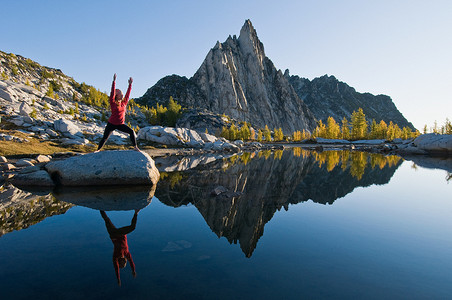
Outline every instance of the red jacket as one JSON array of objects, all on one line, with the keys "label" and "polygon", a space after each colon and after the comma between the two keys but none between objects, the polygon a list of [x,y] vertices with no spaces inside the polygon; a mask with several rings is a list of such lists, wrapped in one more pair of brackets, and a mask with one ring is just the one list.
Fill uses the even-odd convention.
[{"label": "red jacket", "polygon": [[127,235],[120,235],[122,236],[117,236],[111,239],[114,245],[113,258],[113,262],[115,270],[116,275],[118,280],[120,279],[119,262],[119,258],[124,257],[129,261],[131,268],[132,272],[135,272],[135,266],[131,255],[128,249],[127,239]]},{"label": "red jacket", "polygon": [[124,124],[125,120],[126,107],[128,103],[131,90],[131,84],[129,84],[127,91],[122,101],[119,106],[118,106],[114,100],[116,95],[115,94],[115,81],[113,81],[109,100],[110,104],[111,111],[111,115],[108,121],[110,123],[115,125],[119,125]]}]

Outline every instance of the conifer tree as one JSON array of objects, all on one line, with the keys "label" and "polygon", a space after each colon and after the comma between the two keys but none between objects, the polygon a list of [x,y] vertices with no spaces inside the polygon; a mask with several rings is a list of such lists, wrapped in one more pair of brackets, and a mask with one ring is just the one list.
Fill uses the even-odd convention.
[{"label": "conifer tree", "polygon": [[392,121],[390,121],[390,122],[387,129],[386,133],[386,137],[387,139],[392,141],[395,137],[396,136],[396,132],[395,127]]},{"label": "conifer tree", "polygon": [[244,140],[249,140],[251,136],[251,132],[248,126],[247,122],[246,121],[242,127],[241,126],[240,133],[240,138]]},{"label": "conifer tree", "polygon": [[377,130],[378,134],[377,137],[381,139],[386,139],[387,137],[387,133],[388,127],[385,121],[381,120],[379,124],[378,125]]},{"label": "conifer tree", "polygon": [[284,135],[281,128],[275,128],[274,131],[274,141],[282,141],[284,137]]},{"label": "conifer tree", "polygon": [[222,129],[220,136],[226,138],[224,139],[230,140],[229,133],[229,129],[225,126],[223,126]]},{"label": "conifer tree", "polygon": [[351,119],[352,130],[351,131],[351,138],[356,140],[365,138],[367,134],[367,127],[368,127],[366,119],[364,114],[362,108],[359,108],[358,111],[354,111],[352,114]]},{"label": "conifer tree", "polygon": [[402,133],[401,138],[405,140],[411,138],[411,134],[412,134],[411,130],[406,126],[405,126],[402,131]]},{"label": "conifer tree", "polygon": [[292,136],[293,141],[301,141],[302,136],[302,132],[300,131],[295,131],[293,134],[293,138]]},{"label": "conifer tree", "polygon": [[175,127],[176,123],[180,116],[181,106],[174,100],[172,96],[170,96],[168,104],[168,108],[166,112],[166,125],[168,126]]},{"label": "conifer tree", "polygon": [[372,119],[370,131],[369,136],[370,139],[377,139],[378,137],[378,127],[376,122],[375,119]]},{"label": "conifer tree", "polygon": [[446,117],[445,128],[445,134],[450,134],[448,135],[452,134],[452,125],[451,121],[447,118]]},{"label": "conifer tree", "polygon": [[238,134],[238,130],[234,123],[230,126],[229,131],[229,136],[231,141],[237,140]]},{"label": "conifer tree", "polygon": [[271,133],[267,125],[266,124],[263,132],[263,135],[265,139],[267,142],[271,142],[272,138],[271,140]]},{"label": "conifer tree", "polygon": [[336,139],[339,137],[340,133],[340,127],[336,122],[334,118],[330,116],[327,120],[326,137],[326,138],[331,139]]},{"label": "conifer tree", "polygon": [[322,120],[320,120],[319,119],[318,124],[314,131],[314,135],[315,137],[319,137],[326,138],[326,127]]},{"label": "conifer tree", "polygon": [[258,132],[257,136],[257,140],[258,142],[262,142],[263,138],[263,133],[261,129],[259,129]]},{"label": "conifer tree", "polygon": [[350,139],[350,130],[348,121],[346,117],[345,117],[342,119],[341,134],[342,139],[346,140]]}]

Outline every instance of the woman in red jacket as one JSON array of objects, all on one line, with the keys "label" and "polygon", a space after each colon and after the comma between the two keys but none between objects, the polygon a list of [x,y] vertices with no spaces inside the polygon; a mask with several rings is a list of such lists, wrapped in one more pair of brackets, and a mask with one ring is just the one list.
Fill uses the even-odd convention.
[{"label": "woman in red jacket", "polygon": [[130,135],[130,139],[133,145],[135,150],[140,151],[137,145],[135,133],[131,128],[124,123],[125,119],[126,107],[128,103],[132,84],[133,80],[130,76],[128,83],[129,83],[127,91],[125,96],[123,97],[121,90],[115,88],[116,74],[114,74],[109,100],[110,104],[111,111],[111,115],[108,121],[105,129],[104,134],[100,142],[98,147],[97,152],[101,149],[113,131],[116,130],[126,133]]}]

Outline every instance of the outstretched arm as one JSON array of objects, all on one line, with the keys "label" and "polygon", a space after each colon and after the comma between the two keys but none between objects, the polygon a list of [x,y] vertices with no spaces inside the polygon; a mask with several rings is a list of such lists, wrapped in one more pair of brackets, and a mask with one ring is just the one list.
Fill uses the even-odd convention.
[{"label": "outstretched arm", "polygon": [[113,79],[111,90],[110,96],[109,101],[110,99],[110,105],[112,101],[113,101],[115,97],[115,84],[116,78],[116,74],[115,72]]},{"label": "outstretched arm", "polygon": [[128,81],[128,88],[126,93],[124,97],[123,103],[125,103],[122,105],[127,105],[130,95],[132,86],[133,79],[131,76]]}]

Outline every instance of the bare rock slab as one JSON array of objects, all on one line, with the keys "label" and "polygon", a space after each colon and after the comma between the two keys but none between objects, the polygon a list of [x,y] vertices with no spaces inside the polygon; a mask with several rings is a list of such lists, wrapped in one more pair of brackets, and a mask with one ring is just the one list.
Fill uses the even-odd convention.
[{"label": "bare rock slab", "polygon": [[82,186],[129,185],[156,185],[159,179],[160,175],[155,165],[154,161],[148,154],[132,150],[126,151],[106,151],[95,153],[91,153],[73,157],[63,160],[50,162],[45,167],[51,177],[58,185],[69,186]]},{"label": "bare rock slab", "polygon": [[[38,168],[38,170],[30,172],[26,171],[22,173],[20,173],[16,175],[12,178],[12,183],[17,187],[31,186],[38,187],[54,187],[55,185],[48,173],[44,170],[39,170]],[[33,165],[32,167],[28,167],[31,168],[35,168]]]}]

